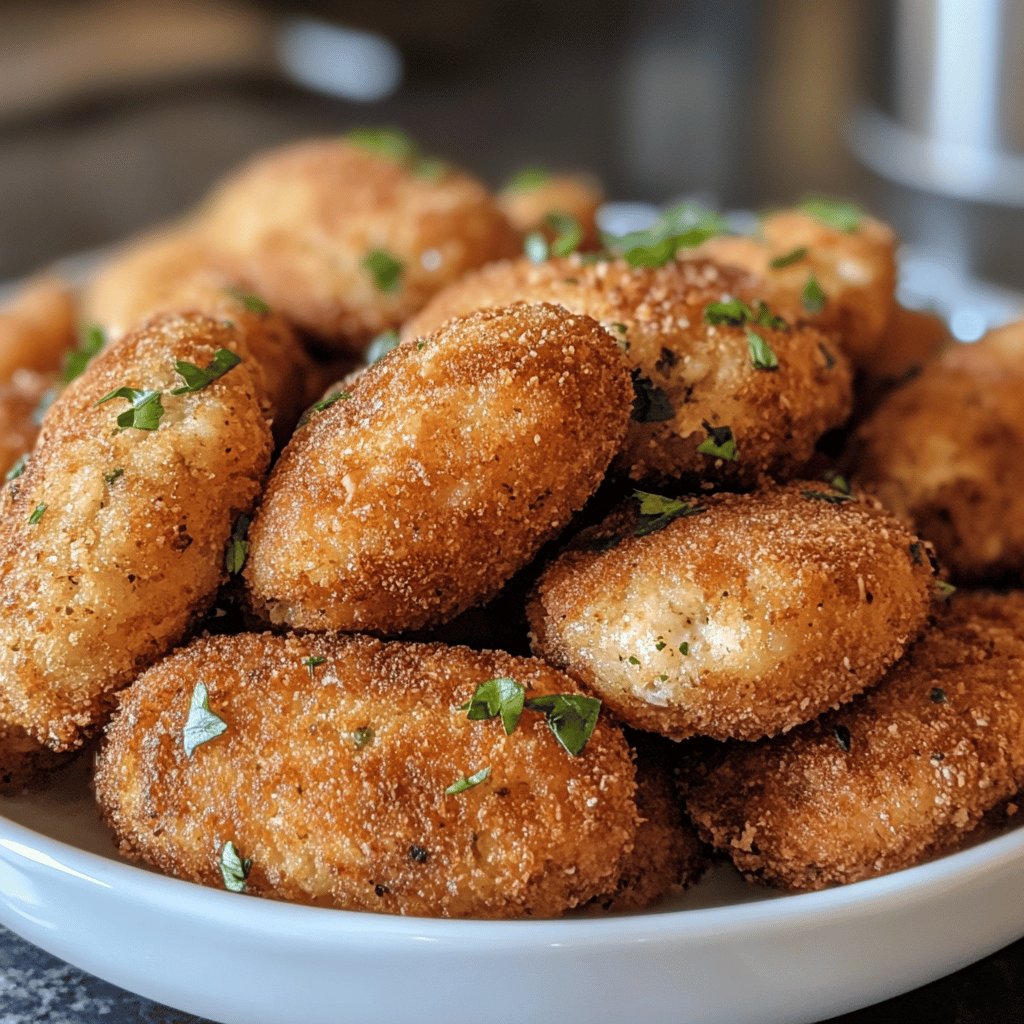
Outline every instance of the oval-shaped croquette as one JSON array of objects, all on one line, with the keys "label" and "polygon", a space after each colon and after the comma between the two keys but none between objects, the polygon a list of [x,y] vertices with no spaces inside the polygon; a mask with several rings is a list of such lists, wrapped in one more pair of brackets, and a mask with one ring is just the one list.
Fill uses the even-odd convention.
[{"label": "oval-shaped croquette", "polygon": [[294,144],[258,157],[218,188],[204,213],[204,232],[228,273],[252,287],[269,304],[329,346],[355,354],[372,335],[401,324],[439,290],[474,267],[518,252],[519,238],[483,185],[456,169],[431,164],[432,174],[419,173],[421,165],[345,139],[321,139]]},{"label": "oval-shaped croquette", "polygon": [[560,529],[598,486],[626,428],[632,397],[626,366],[613,340],[592,320],[554,307],[524,305],[458,319],[422,342],[397,348],[364,372],[355,387],[325,408],[313,409],[309,422],[298,430],[275,467],[249,534],[251,547],[245,574],[255,609],[271,623],[305,629],[397,632],[439,623],[490,597]]},{"label": "oval-shaped croquette", "polygon": [[565,552],[544,571],[528,609],[534,651],[581,680],[627,724],[678,739],[696,735],[749,740],[791,729],[874,684],[924,627],[932,604],[933,575],[924,545],[870,499],[857,500],[822,483],[803,482],[741,495],[722,495],[696,500],[657,499],[624,512],[612,535],[598,531],[596,543]]},{"label": "oval-shaped croquette", "polygon": [[75,302],[70,289],[61,280],[43,275],[28,281],[0,309],[0,382],[8,382],[19,369],[26,369],[44,372],[56,371],[60,366],[63,355],[73,342],[75,333]]},{"label": "oval-shaped croquette", "polygon": [[[64,391],[47,413],[38,444],[24,474],[3,488],[0,524],[0,714],[57,750],[77,746],[103,722],[113,693],[178,642],[225,577],[225,549],[237,516],[251,508],[270,457],[270,432],[261,412],[254,377],[244,361],[196,392],[172,394],[184,381],[174,367],[179,359],[206,369],[219,349],[232,347],[235,330],[202,317],[158,319],[94,359],[85,372]],[[162,414],[155,429],[119,428],[118,418],[131,416],[132,403],[123,396],[98,404],[110,392],[123,388],[161,392]],[[143,421],[157,406],[135,395]]]},{"label": "oval-shaped croquette", "polygon": [[[438,295],[402,329],[406,343],[456,315],[513,302],[551,302],[600,321],[617,339],[633,369],[636,398],[631,424],[615,464],[632,478],[663,481],[680,478],[694,488],[709,482],[752,487],[763,476],[783,479],[795,476],[811,457],[818,437],[847,418],[851,399],[851,376],[846,360],[820,331],[797,322],[781,325],[752,298],[760,283],[737,271],[699,260],[673,262],[657,268],[629,266],[625,260],[593,261],[578,255],[537,264],[525,259],[494,264],[464,278]],[[722,310],[721,303],[743,296],[754,305]]]},{"label": "oval-shaped croquette", "polygon": [[[220,858],[227,841],[252,864],[244,887],[251,894],[338,907],[415,915],[492,918],[557,915],[601,892],[613,878],[635,835],[634,768],[621,730],[601,717],[579,757],[567,754],[538,713],[527,708],[509,736],[498,719],[472,722],[461,708],[480,683],[495,677],[513,678],[529,689],[528,695],[576,692],[571,680],[538,660],[433,644],[384,643],[364,637],[242,635],[199,640],[148,671],[130,688],[109,728],[97,765],[96,795],[125,855],[194,881],[222,887]],[[205,684],[210,711],[226,724],[224,732],[187,755],[182,738],[196,686]],[[455,793],[452,785],[463,779],[479,780]]]},{"label": "oval-shaped croquette", "polygon": [[955,578],[974,582],[1024,572],[1024,437],[1024,322],[996,330],[974,345],[953,346],[925,368],[920,375],[889,395],[859,429],[853,447],[852,470],[858,485],[876,494],[886,505],[930,539]]},{"label": "oval-shaped croquette", "polygon": [[737,867],[751,878],[789,889],[819,889],[834,883],[847,883],[906,867],[959,844],[990,810],[1014,795],[1024,784],[1024,595],[1018,594],[957,594],[949,611],[879,685],[850,705],[781,737],[754,745],[732,745],[720,763],[691,779],[687,786],[687,808],[708,840],[731,856]]}]

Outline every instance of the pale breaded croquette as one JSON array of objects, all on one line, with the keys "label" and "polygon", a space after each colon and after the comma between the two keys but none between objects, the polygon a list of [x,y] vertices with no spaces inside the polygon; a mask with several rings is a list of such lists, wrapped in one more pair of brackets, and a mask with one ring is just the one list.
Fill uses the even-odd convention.
[{"label": "pale breaded croquette", "polygon": [[959,845],[988,811],[1015,795],[1024,780],[1024,594],[955,594],[948,612],[892,671],[885,681],[850,705],[779,738],[752,745],[733,745],[721,762],[693,779],[688,786],[688,808],[705,838],[727,853],[746,876],[788,889],[820,889],[832,884],[852,882],[907,867]]},{"label": "pale breaded croquette", "polygon": [[100,327],[109,341],[115,341],[155,315],[197,313],[235,324],[244,343],[243,354],[251,357],[266,395],[265,404],[279,443],[287,439],[306,404],[305,387],[314,367],[290,324],[259,296],[247,292],[215,266],[210,249],[193,222],[162,229],[136,240],[97,272],[82,293],[82,314],[85,321]]},{"label": "pale breaded croquette", "polygon": [[950,346],[917,377],[890,394],[856,432],[850,464],[857,484],[876,494],[893,511],[934,542],[939,556],[957,580],[976,581],[1024,573],[1024,463],[1019,454],[1024,448],[1024,321],[992,332],[976,344]]},{"label": "pale breaded croquette", "polygon": [[[148,670],[127,692],[106,734],[96,770],[96,797],[125,855],[177,876],[221,888],[225,844],[252,867],[228,876],[249,894],[308,903],[397,914],[488,918],[555,917],[606,889],[633,842],[637,823],[634,770],[624,735],[602,715],[578,757],[564,750],[541,714],[527,706],[508,735],[501,720],[470,720],[464,707],[482,682],[500,677],[528,688],[526,696],[578,693],[572,681],[539,660],[434,644],[386,643],[364,637],[240,635],[199,640]],[[201,682],[209,711],[227,727],[187,755],[183,734]]]},{"label": "pale breaded croquette", "polygon": [[37,413],[51,388],[55,386],[57,378],[55,373],[23,369],[15,371],[9,382],[0,382],[0,474],[15,471],[18,460],[33,449],[39,430],[39,418]]},{"label": "pale breaded croquette", "polygon": [[64,354],[75,340],[75,304],[72,292],[62,281],[51,276],[41,276],[28,281],[0,310],[0,382],[8,382],[20,368],[50,373],[59,369]]},{"label": "pale breaded croquette", "polygon": [[753,295],[759,283],[741,273],[703,260],[674,261],[659,267],[632,267],[623,259],[596,261],[577,255],[535,263],[527,259],[493,264],[444,290],[402,329],[403,343],[433,330],[450,317],[515,301],[551,302],[598,320],[619,342],[633,368],[636,397],[630,429],[616,461],[617,468],[637,480],[665,481],[678,478],[695,488],[705,483],[751,487],[763,477],[794,477],[812,455],[817,438],[846,419],[851,403],[851,374],[847,362],[824,334],[799,322],[780,326],[769,311],[730,302],[740,295]]},{"label": "pale breaded croquette", "polygon": [[437,291],[479,265],[517,252],[519,237],[482,184],[459,170],[380,143],[389,133],[355,133],[349,137],[301,142],[260,156],[220,186],[204,211],[204,232],[227,272],[243,281],[275,309],[332,348],[357,355],[368,338],[409,318]]},{"label": "pale breaded croquette", "polygon": [[708,850],[684,812],[674,785],[670,769],[660,758],[653,756],[641,745],[636,751],[636,799],[640,822],[632,851],[625,856],[615,888],[596,898],[594,904],[605,910],[619,912],[643,909],[670,895],[678,895],[699,879],[709,864]]},{"label": "pale breaded croquette", "polygon": [[679,740],[695,735],[751,740],[789,730],[875,684],[924,627],[932,606],[933,574],[925,546],[871,499],[857,499],[822,482],[797,482],[752,493],[695,499],[667,499],[642,492],[605,527],[583,535],[545,570],[527,609],[534,652],[576,677],[628,725]]},{"label": "pale breaded croquette", "polygon": [[612,338],[595,321],[549,305],[522,305],[452,320],[435,334],[394,350],[363,373],[354,389],[315,405],[275,465],[249,534],[250,550],[245,576],[255,610],[271,623],[309,630],[340,629],[388,634],[441,623],[490,597],[556,533],[597,489],[625,431],[633,396],[626,365]]},{"label": "pale breaded croquette", "polygon": [[[591,250],[599,246],[600,238],[596,215],[605,198],[600,182],[591,175],[582,173],[550,173],[540,168],[528,168],[513,176],[504,186],[497,197],[500,208],[517,231],[524,235],[534,231],[542,233],[550,243],[566,230],[574,232],[578,224],[579,235],[574,248],[585,251]],[[570,218],[576,223],[566,222],[564,218]]]},{"label": "pale breaded croquette", "polygon": [[114,693],[179,641],[225,577],[225,551],[238,515],[250,510],[269,460],[271,444],[254,377],[244,360],[196,390],[174,395],[189,380],[175,369],[179,360],[204,370],[218,365],[218,350],[232,348],[237,331],[205,317],[159,318],[96,357],[81,376],[71,383],[46,413],[38,443],[23,474],[0,490],[0,715],[57,751],[77,747],[102,724]]},{"label": "pale breaded croquette", "polygon": [[719,235],[693,252],[742,269],[765,281],[762,296],[787,319],[809,318],[824,329],[837,334],[845,352],[856,367],[869,369],[883,342],[895,300],[895,236],[887,225],[864,214],[850,204],[815,199],[800,207],[773,212],[761,220],[759,237]]},{"label": "pale breaded croquette", "polygon": [[29,735],[24,729],[6,722],[0,716],[0,795],[16,794],[41,782],[70,755],[55,753]]}]

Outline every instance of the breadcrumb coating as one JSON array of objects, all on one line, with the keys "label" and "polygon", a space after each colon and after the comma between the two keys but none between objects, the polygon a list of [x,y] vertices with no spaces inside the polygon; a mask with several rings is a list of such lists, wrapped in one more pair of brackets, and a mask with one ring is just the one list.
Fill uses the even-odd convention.
[{"label": "breadcrumb coating", "polygon": [[[576,692],[571,680],[537,660],[434,644],[383,643],[366,637],[310,636],[304,638],[244,634],[196,641],[146,672],[125,694],[98,758],[95,793],[125,855],[182,878],[221,888],[220,857],[226,841],[253,864],[244,885],[249,894],[350,909],[413,915],[491,918],[556,916],[606,889],[633,842],[637,824],[634,771],[625,738],[603,715],[580,756],[569,756],[539,714],[526,709],[510,736],[498,720],[470,721],[460,707],[486,679],[511,676],[536,694]],[[207,686],[209,709],[226,723],[226,731],[186,755],[182,736],[196,684]],[[451,784],[489,768],[483,781],[447,796]]]},{"label": "breadcrumb coating", "polygon": [[910,866],[961,843],[989,811],[1013,797],[1024,781],[1024,594],[956,594],[946,615],[892,670],[886,681],[853,703],[787,735],[754,745],[732,745],[722,762],[689,782],[687,807],[706,839],[728,854],[747,877],[790,889],[820,889],[832,884],[852,882]]},{"label": "breadcrumb coating", "polygon": [[485,188],[475,179],[449,166],[427,177],[397,160],[342,139],[302,141],[257,157],[216,189],[203,214],[204,233],[228,273],[252,288],[275,309],[331,347],[356,354],[375,333],[398,326],[444,286],[486,262],[516,253],[520,239]]},{"label": "breadcrumb coating", "polygon": [[915,379],[893,392],[861,426],[854,439],[851,467],[858,485],[876,494],[890,509],[930,539],[956,580],[979,581],[1024,572],[1024,461],[1018,455],[1024,448],[1024,321],[993,331],[978,343],[949,347]]},{"label": "breadcrumb coating", "polygon": [[[594,317],[618,340],[634,370],[639,402],[615,466],[635,480],[667,481],[678,478],[694,488],[704,483],[753,486],[763,477],[790,478],[811,458],[818,437],[847,418],[851,399],[851,374],[846,361],[826,336],[798,321],[780,329],[760,324],[707,323],[707,306],[742,295],[752,300],[761,285],[740,272],[703,260],[673,262],[659,268],[631,267],[623,260],[595,261],[576,255],[536,264],[525,259],[491,265],[444,290],[402,329],[404,343],[431,331],[452,316],[517,301],[558,303],[572,312]],[[734,460],[699,451],[709,438],[709,427],[729,428],[739,451]],[[755,331],[779,361],[776,369],[758,369],[754,364],[748,331]]]},{"label": "breadcrumb coating", "polygon": [[46,275],[30,279],[0,310],[0,383],[8,382],[21,369],[51,372],[59,368],[64,354],[75,339],[75,303],[70,289],[60,280]]},{"label": "breadcrumb coating", "polygon": [[335,629],[392,633],[438,624],[487,599],[549,539],[560,531],[598,486],[626,428],[632,397],[626,366],[613,340],[592,320],[552,306],[519,306],[456,319],[422,342],[399,347],[364,372],[352,390],[317,412],[298,430],[274,468],[249,535],[251,548],[245,574],[255,609],[271,624],[316,630]]},{"label": "breadcrumb coating", "polygon": [[[57,751],[77,747],[104,722],[113,693],[178,642],[225,577],[225,548],[237,515],[250,508],[271,455],[269,431],[260,409],[254,377],[244,361],[200,391],[174,396],[169,391],[182,382],[174,367],[178,359],[206,368],[219,347],[232,348],[235,329],[198,316],[158,319],[95,358],[86,371],[63,392],[46,415],[38,444],[24,474],[0,490],[0,715]],[[157,430],[118,429],[117,418],[130,408],[122,397],[98,406],[99,399],[121,387],[161,390],[164,411]]]},{"label": "breadcrumb coating", "polygon": [[649,533],[651,520],[638,517],[634,501],[605,527],[585,533],[545,570],[527,609],[534,652],[578,678],[630,726],[678,739],[696,735],[751,740],[789,730],[875,684],[924,627],[932,606],[933,575],[926,546],[871,499],[853,499],[820,482],[798,482],[753,493],[677,501],[677,517]]},{"label": "breadcrumb coating", "polygon": [[56,382],[56,374],[23,369],[15,371],[9,382],[0,383],[0,477],[11,469],[19,458],[33,449],[39,431],[39,425],[36,414],[45,395]]}]

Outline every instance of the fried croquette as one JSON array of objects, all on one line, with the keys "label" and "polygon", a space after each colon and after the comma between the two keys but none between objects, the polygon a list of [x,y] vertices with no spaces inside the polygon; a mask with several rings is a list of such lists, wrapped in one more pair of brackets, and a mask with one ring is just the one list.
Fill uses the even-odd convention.
[{"label": "fried croquette", "polygon": [[280,444],[287,439],[306,404],[305,386],[314,368],[290,325],[258,295],[249,294],[215,266],[209,247],[193,223],[162,230],[136,241],[100,270],[87,285],[81,302],[85,320],[102,328],[109,340],[116,340],[151,317],[161,314],[198,313],[235,324],[244,342],[244,352],[255,366],[266,396],[265,406]]},{"label": "fried croquette", "polygon": [[550,174],[541,170],[532,169],[518,173],[506,184],[497,197],[500,207],[515,229],[521,233],[540,232],[550,242],[567,233],[575,248],[585,251],[598,247],[600,237],[596,219],[597,211],[604,201],[604,194],[599,182],[589,174]]},{"label": "fried croquette", "polygon": [[855,433],[851,466],[857,484],[876,494],[890,509],[930,539],[955,579],[974,582],[1024,572],[1024,462],[1018,454],[1024,449],[1024,369],[1024,321],[992,332],[975,345],[953,345],[927,366],[919,376],[890,394]]},{"label": "fried croquette", "polygon": [[[635,838],[636,818],[634,771],[625,738],[602,714],[578,757],[564,750],[541,714],[527,707],[508,736],[500,720],[469,720],[464,705],[482,682],[500,677],[528,688],[526,697],[577,692],[571,680],[538,660],[435,644],[384,643],[366,637],[310,636],[302,638],[246,634],[199,640],[150,669],[128,690],[106,734],[96,770],[96,796],[124,854],[182,878],[221,887],[232,865],[234,886],[251,894],[307,903],[398,914],[490,918],[556,916],[607,889]],[[225,728],[187,753],[186,725],[197,724],[197,685],[206,686],[203,722],[215,715]],[[239,860],[222,868],[228,842]]]},{"label": "fried croquette", "polygon": [[23,728],[6,722],[0,717],[0,795],[18,793],[40,782],[69,755],[54,753],[29,735]]},{"label": "fried croquette", "polygon": [[73,344],[75,335],[75,305],[72,293],[64,283],[53,277],[45,276],[29,280],[0,310],[0,382],[8,382],[20,368],[50,373],[57,370],[67,349]]},{"label": "fried croquette", "polygon": [[1015,795],[1024,780],[1024,594],[956,594],[946,615],[892,670],[886,681],[851,704],[779,738],[752,745],[733,745],[722,762],[688,785],[688,809],[705,837],[730,856],[745,876],[789,889],[819,889],[831,884],[852,882],[907,867],[958,845],[990,810]]},{"label": "fried croquette", "polygon": [[519,251],[520,239],[485,188],[473,178],[453,168],[430,161],[428,174],[423,161],[403,158],[348,138],[305,141],[258,157],[220,186],[204,212],[204,232],[228,273],[244,282],[278,311],[329,346],[355,355],[372,335],[400,325],[438,291],[473,268]]},{"label": "fried croquette", "polygon": [[640,821],[632,851],[625,856],[615,888],[593,901],[603,909],[617,912],[643,909],[670,895],[677,895],[699,879],[710,862],[707,849],[684,813],[668,766],[642,749],[637,750],[636,771],[636,798]]},{"label": "fried croquette", "polygon": [[869,369],[883,343],[893,307],[896,276],[894,235],[888,226],[846,205],[818,201],[799,208],[778,211],[762,218],[758,237],[719,235],[695,250],[696,254],[746,271],[765,282],[760,294],[787,319],[810,318],[825,330],[836,333],[855,367]]},{"label": "fried croquette", "polygon": [[932,605],[933,575],[925,546],[871,499],[860,500],[821,482],[798,482],[754,493],[694,499],[668,499],[642,493],[605,528],[579,535],[576,545],[547,567],[527,608],[534,652],[577,678],[627,724],[676,739],[694,735],[751,740],[785,731],[875,684],[925,625]]},{"label": "fried croquette", "polygon": [[32,449],[39,431],[38,412],[45,397],[56,382],[56,374],[22,369],[15,371],[9,382],[0,383],[0,474],[17,471],[18,460]]},{"label": "fried croquette", "polygon": [[402,329],[403,341],[410,342],[455,315],[516,301],[548,301],[600,321],[619,342],[633,367],[636,396],[632,423],[615,465],[635,480],[666,481],[678,477],[694,488],[703,483],[752,486],[765,476],[783,479],[794,476],[811,457],[818,437],[846,420],[851,402],[851,374],[845,359],[818,330],[800,323],[780,323],[769,310],[732,302],[739,294],[752,295],[759,284],[742,274],[702,260],[679,261],[655,268],[630,266],[623,260],[597,261],[576,255],[537,264],[525,259],[491,265],[444,290]]},{"label": "fried croquette", "polygon": [[102,724],[114,692],[177,643],[225,578],[225,550],[238,515],[249,511],[270,458],[270,432],[260,409],[255,378],[244,361],[226,368],[217,352],[233,347],[236,330],[200,316],[158,318],[94,359],[82,375],[68,386],[45,415],[40,439],[23,475],[6,484],[0,495],[0,715],[57,751],[76,747]]},{"label": "fried croquette", "polygon": [[438,624],[487,599],[579,510],[599,485],[625,431],[633,396],[625,363],[613,339],[592,320],[549,305],[520,305],[452,320],[435,334],[394,350],[363,373],[354,389],[317,404],[276,463],[249,534],[251,549],[245,573],[254,608],[272,624],[312,630],[335,629],[392,633]]}]

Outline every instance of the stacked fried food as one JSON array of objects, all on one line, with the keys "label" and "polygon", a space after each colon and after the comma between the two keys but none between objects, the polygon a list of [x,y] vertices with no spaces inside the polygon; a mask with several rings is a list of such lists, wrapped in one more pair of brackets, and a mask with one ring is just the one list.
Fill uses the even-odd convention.
[{"label": "stacked fried food", "polygon": [[954,592],[954,581],[1014,588],[1024,568],[1018,481],[1024,417],[1016,400],[1024,327],[1011,325],[971,348],[944,348],[942,326],[895,303],[894,233],[849,203],[817,199],[767,216],[756,236],[731,235],[717,215],[683,204],[633,235],[603,237],[596,226],[601,189],[587,176],[522,171],[499,194],[393,131],[362,130],[257,156],[184,219],[125,245],[75,295],[57,281],[35,280],[0,313],[0,422],[9,470],[0,501],[0,791],[44,783],[76,752],[94,750],[95,797],[123,855],[196,882],[279,899],[384,913],[499,918],[642,908],[692,884],[717,850],[751,878],[788,888],[814,888],[892,871],[953,847],[1024,786],[1024,592]]}]

